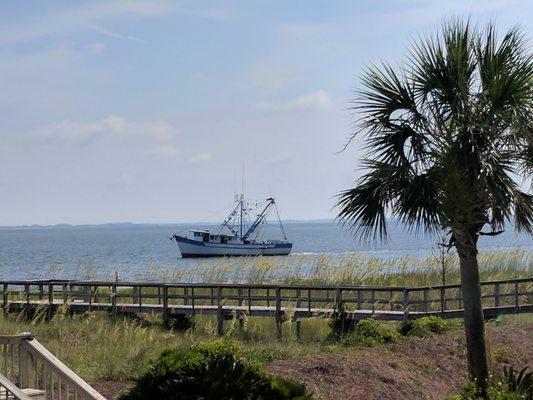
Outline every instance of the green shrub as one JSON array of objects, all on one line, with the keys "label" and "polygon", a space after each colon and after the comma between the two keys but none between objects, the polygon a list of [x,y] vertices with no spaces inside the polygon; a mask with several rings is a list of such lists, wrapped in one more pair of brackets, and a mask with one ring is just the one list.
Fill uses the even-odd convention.
[{"label": "green shrub", "polygon": [[257,366],[240,359],[235,354],[239,352],[234,342],[219,341],[207,344],[199,344],[187,350],[177,349],[164,351],[156,361],[150,365],[148,372],[136,380],[136,385],[121,396],[119,400],[146,400],[150,399],[185,400],[245,399],[250,400],[267,400],[312,399],[306,392],[304,385],[279,377],[265,373]]},{"label": "green shrub", "polygon": [[527,366],[517,373],[512,367],[504,367],[503,373],[504,381],[507,386],[508,390],[512,392],[517,393],[524,396],[523,398],[529,400],[533,400],[533,373],[528,371]]},{"label": "green shrub", "polygon": [[359,321],[354,327],[352,331],[345,335],[342,339],[342,344],[346,346],[374,346],[381,343],[388,343],[395,342],[399,336],[397,332],[386,325],[379,322],[372,318]]},{"label": "green shrub", "polygon": [[435,316],[426,316],[408,322],[403,324],[400,329],[400,333],[403,335],[418,336],[416,337],[426,338],[434,336],[436,334],[440,334],[446,330],[447,324],[443,319]]},{"label": "green shrub", "polygon": [[357,323],[357,321],[349,317],[342,302],[337,302],[333,314],[329,323],[331,330],[331,336],[335,339],[342,339],[345,335],[349,333],[353,330]]},{"label": "green shrub", "polygon": [[508,362],[509,358],[509,353],[511,352],[511,348],[507,346],[502,346],[504,347],[500,347],[495,350],[495,355],[496,361],[503,363],[504,362]]}]

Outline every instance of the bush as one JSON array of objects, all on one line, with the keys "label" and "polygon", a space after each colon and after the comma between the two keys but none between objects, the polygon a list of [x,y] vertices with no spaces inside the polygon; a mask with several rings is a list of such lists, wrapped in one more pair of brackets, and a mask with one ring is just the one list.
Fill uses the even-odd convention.
[{"label": "bush", "polygon": [[236,357],[238,350],[233,342],[218,341],[210,344],[203,344],[197,345],[188,350],[177,349],[164,351],[156,361],[150,365],[148,372],[136,380],[136,385],[121,396],[119,400],[146,400],[150,399],[185,400],[245,399],[252,400],[267,400],[312,399],[306,393],[305,386],[301,384],[279,377],[270,375],[264,372],[258,367]]},{"label": "bush", "polygon": [[440,334],[446,330],[447,324],[443,319],[435,316],[426,316],[408,322],[403,324],[400,329],[400,334],[405,335],[416,336],[422,338],[426,338],[434,336],[436,334]]},{"label": "bush", "polygon": [[399,336],[397,332],[384,324],[380,323],[376,320],[372,318],[370,319],[362,320],[355,324],[353,330],[342,338],[342,344],[346,346],[374,346],[381,343],[388,343],[395,342]]},{"label": "bush", "polygon": [[331,336],[335,339],[342,339],[344,336],[352,331],[357,323],[357,321],[349,317],[348,313],[346,311],[342,302],[337,302],[331,319],[329,323],[331,330]]}]

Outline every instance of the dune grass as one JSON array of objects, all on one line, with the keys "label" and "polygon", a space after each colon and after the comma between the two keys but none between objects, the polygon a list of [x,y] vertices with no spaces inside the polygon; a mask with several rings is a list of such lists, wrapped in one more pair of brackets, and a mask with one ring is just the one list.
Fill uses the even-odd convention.
[{"label": "dune grass", "polygon": [[[332,254],[297,254],[284,257],[249,257],[210,259],[191,266],[176,265],[168,268],[149,263],[144,271],[128,275],[121,275],[120,279],[124,281],[164,282],[243,283],[266,283],[271,282],[370,285],[388,285],[407,286],[436,285],[442,283],[442,267],[446,268],[446,283],[456,283],[460,281],[458,258],[454,251],[442,254],[437,249],[432,256],[421,258],[408,256],[384,258],[370,256],[358,253]],[[533,272],[533,250],[520,248],[501,250],[479,252],[480,276],[482,280],[493,280],[531,276]],[[78,264],[74,269],[67,265],[60,266],[54,265],[44,273],[44,277],[73,276],[81,280],[91,280],[96,279],[115,280],[112,265],[103,278],[92,262]]]}]

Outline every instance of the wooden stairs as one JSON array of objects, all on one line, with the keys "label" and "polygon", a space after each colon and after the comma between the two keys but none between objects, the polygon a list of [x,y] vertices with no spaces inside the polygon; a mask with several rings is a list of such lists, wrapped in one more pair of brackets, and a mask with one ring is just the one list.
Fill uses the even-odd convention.
[{"label": "wooden stairs", "polygon": [[71,370],[51,353],[29,333],[23,333],[17,336],[0,336],[0,400],[107,400]]}]

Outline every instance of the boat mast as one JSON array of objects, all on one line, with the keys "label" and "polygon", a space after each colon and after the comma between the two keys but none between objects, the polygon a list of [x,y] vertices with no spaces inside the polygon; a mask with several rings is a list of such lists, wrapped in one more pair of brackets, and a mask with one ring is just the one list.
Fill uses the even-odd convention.
[{"label": "boat mast", "polygon": [[243,240],[243,216],[244,208],[243,210],[244,204],[244,195],[245,181],[244,162],[242,165],[242,188],[240,200],[240,239]]},{"label": "boat mast", "polygon": [[241,241],[243,238],[243,194],[241,194],[240,201],[240,235]]}]

